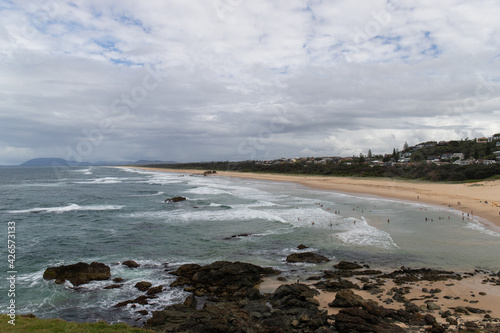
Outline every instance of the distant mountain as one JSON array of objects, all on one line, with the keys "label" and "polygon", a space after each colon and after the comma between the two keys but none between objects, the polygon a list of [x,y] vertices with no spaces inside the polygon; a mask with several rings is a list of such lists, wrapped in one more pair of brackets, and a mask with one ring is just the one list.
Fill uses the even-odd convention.
[{"label": "distant mountain", "polygon": [[179,162],[171,161],[150,160],[128,161],[101,161],[93,163],[91,162],[84,162],[68,161],[64,159],[60,158],[36,158],[27,161],[19,165],[22,166],[38,167],[47,166],[88,166],[123,165],[138,165],[161,164],[176,164]]}]

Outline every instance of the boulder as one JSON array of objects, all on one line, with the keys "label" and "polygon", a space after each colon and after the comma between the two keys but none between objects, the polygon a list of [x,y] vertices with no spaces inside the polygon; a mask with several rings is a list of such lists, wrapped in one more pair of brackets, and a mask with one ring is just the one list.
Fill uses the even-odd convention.
[{"label": "boulder", "polygon": [[339,307],[343,308],[352,307],[358,307],[362,305],[365,301],[361,296],[354,294],[353,290],[345,289],[340,291],[336,294],[334,301],[328,304],[328,306],[333,307]]},{"label": "boulder", "polygon": [[136,268],[141,266],[136,262],[132,260],[127,260],[125,261],[121,264],[131,268]]},{"label": "boulder", "polygon": [[358,285],[350,281],[343,279],[338,279],[338,281],[326,281],[324,285],[324,289],[327,291],[332,292],[337,292],[346,289],[355,289],[359,290],[360,288]]},{"label": "boulder", "polygon": [[319,292],[303,284],[292,284],[290,285],[281,285],[271,296],[271,300],[274,307],[280,309],[286,313],[294,312],[295,313],[300,312],[298,309],[313,311],[311,312],[316,314],[319,303],[314,297],[320,294]]},{"label": "boulder", "polygon": [[308,246],[301,244],[297,246],[297,249],[302,250],[308,248]]},{"label": "boulder", "polygon": [[178,197],[169,198],[165,199],[164,203],[174,203],[184,201],[188,199],[186,197],[176,196]]},{"label": "boulder", "polygon": [[151,299],[155,297],[142,295],[138,297],[133,300],[129,300],[117,303],[114,307],[124,307],[130,304],[136,304],[145,305],[149,303],[149,299]]},{"label": "boulder", "polygon": [[304,252],[302,253],[294,253],[287,256],[286,261],[288,262],[295,263],[299,262],[312,263],[318,263],[327,262],[331,261],[326,257],[312,252]]},{"label": "boulder", "polygon": [[145,281],[139,281],[141,282],[137,282],[134,287],[143,292],[148,290],[152,285],[152,283]]},{"label": "boulder", "polygon": [[102,263],[93,262],[90,264],[79,262],[80,263],[69,265],[65,265],[54,267],[50,267],[46,269],[42,277],[47,280],[55,280],[55,283],[59,284],[63,283],[67,280],[71,282],[75,286],[87,283],[93,280],[108,280],[111,276],[110,267]]},{"label": "boulder", "polygon": [[218,261],[202,267],[193,274],[192,279],[194,283],[202,284],[210,286],[223,286],[227,289],[231,289],[236,290],[245,287],[252,287],[261,282],[261,277],[265,275],[275,275],[281,273],[271,268],[265,268],[248,263],[236,262]]},{"label": "boulder", "polygon": [[113,284],[111,285],[106,286],[102,289],[108,290],[111,289],[115,289],[120,288],[124,285],[122,284]]},{"label": "boulder", "polygon": [[362,268],[364,266],[362,266],[358,264],[345,261],[340,261],[339,263],[333,266],[334,268],[344,270],[350,270]]},{"label": "boulder", "polygon": [[163,291],[163,286],[161,285],[153,287],[152,287],[148,289],[146,294],[149,295],[154,295],[159,293]]},{"label": "boulder", "polygon": [[[361,308],[357,307],[353,307],[340,310],[338,314],[335,317],[335,327],[338,332],[365,332],[388,333],[402,333],[407,332],[407,330],[395,324],[393,319],[397,316],[396,311],[374,306]],[[369,304],[370,302],[364,303]]]}]

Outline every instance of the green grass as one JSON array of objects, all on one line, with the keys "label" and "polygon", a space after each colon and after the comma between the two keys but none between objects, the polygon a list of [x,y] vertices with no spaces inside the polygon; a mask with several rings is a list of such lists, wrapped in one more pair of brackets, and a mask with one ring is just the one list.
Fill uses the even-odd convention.
[{"label": "green grass", "polygon": [[97,333],[106,332],[135,333],[154,332],[152,331],[129,326],[123,323],[111,325],[105,322],[85,323],[68,322],[60,319],[41,319],[25,316],[17,315],[15,319],[15,325],[12,325],[7,322],[11,319],[6,315],[2,314],[0,316],[0,332],[24,332],[57,333],[72,333],[76,332],[81,333]]}]

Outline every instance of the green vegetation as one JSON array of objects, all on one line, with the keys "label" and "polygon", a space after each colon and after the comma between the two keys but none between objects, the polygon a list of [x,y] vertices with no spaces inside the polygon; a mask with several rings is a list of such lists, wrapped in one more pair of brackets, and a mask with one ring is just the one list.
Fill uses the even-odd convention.
[{"label": "green vegetation", "polygon": [[406,147],[401,153],[412,152],[411,160],[417,162],[429,156],[441,156],[450,153],[460,153],[464,154],[464,159],[472,158],[477,159],[495,160],[496,155],[492,152],[496,150],[496,143],[499,140],[493,140],[492,142],[484,143],[477,143],[476,140],[460,140],[462,141],[432,142],[421,143],[425,146],[420,149],[416,149],[416,147]]},{"label": "green vegetation", "polygon": [[111,325],[104,322],[90,323],[83,323],[67,322],[60,319],[39,319],[34,317],[17,315],[15,319],[15,325],[8,324],[10,317],[2,314],[0,317],[0,332],[26,332],[49,333],[59,332],[62,333],[72,333],[76,332],[83,333],[106,333],[110,332],[131,333],[138,333],[153,332],[153,331],[132,327],[125,324],[115,324]]},{"label": "green vegetation", "polygon": [[350,164],[340,163],[332,163],[320,164],[300,162],[288,163],[264,164],[257,161],[243,161],[241,162],[213,162],[191,163],[164,165],[154,165],[154,167],[177,169],[187,169],[210,170],[266,173],[294,174],[303,175],[343,176],[374,177],[395,177],[405,179],[436,181],[456,181],[481,180],[500,175],[500,164],[496,163],[491,165],[473,164],[463,166],[452,164],[448,164],[439,166],[435,164],[398,165],[390,166],[371,166],[365,163],[361,164],[355,163]]}]

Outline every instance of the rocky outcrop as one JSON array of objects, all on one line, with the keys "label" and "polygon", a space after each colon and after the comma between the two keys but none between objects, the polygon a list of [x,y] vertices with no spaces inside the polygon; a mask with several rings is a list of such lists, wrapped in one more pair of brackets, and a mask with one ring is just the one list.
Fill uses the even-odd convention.
[{"label": "rocky outcrop", "polygon": [[63,283],[67,280],[71,282],[75,287],[89,282],[93,280],[108,280],[111,276],[110,267],[102,263],[93,262],[90,264],[79,262],[80,263],[69,265],[65,265],[54,267],[50,267],[45,270],[43,277],[46,280],[55,280],[55,283],[59,284]]},{"label": "rocky outcrop", "polygon": [[412,269],[403,267],[399,270],[397,270],[387,274],[380,275],[379,277],[384,278],[388,278],[392,279],[395,283],[400,284],[411,282],[426,281],[444,281],[452,279],[461,280],[462,278],[460,275],[450,271],[446,271],[431,269],[424,268],[418,269]]},{"label": "rocky outcrop", "polygon": [[165,199],[164,203],[174,203],[187,200],[187,198],[179,196],[171,198],[169,198]]},{"label": "rocky outcrop", "polygon": [[364,300],[361,296],[354,294],[353,290],[347,289],[343,289],[336,294],[334,301],[328,304],[329,307],[338,307],[342,308],[357,307],[361,306],[365,301]]},{"label": "rocky outcrop", "polygon": [[339,263],[333,266],[334,268],[342,270],[350,270],[362,268],[363,266],[360,265],[356,263],[346,262],[348,261],[340,261]]},{"label": "rocky outcrop", "polygon": [[193,292],[198,296],[208,295],[224,299],[237,298],[247,294],[253,294],[258,291],[252,288],[257,284],[260,283],[263,276],[278,275],[280,272],[274,269],[257,266],[252,264],[239,262],[218,261],[205,266],[201,266],[194,264],[188,264],[180,266],[177,270],[171,273],[179,277],[171,285],[172,287],[187,285],[192,287],[185,289]]},{"label": "rocky outcrop", "polygon": [[287,262],[296,263],[300,262],[309,263],[316,263],[329,262],[330,260],[326,257],[322,255],[316,253],[310,252],[302,252],[300,253],[294,253],[287,256],[286,260]]},{"label": "rocky outcrop", "polygon": [[141,291],[145,292],[146,291],[152,286],[152,283],[145,281],[140,281],[135,284],[134,287]]},{"label": "rocky outcrop", "polygon": [[317,301],[313,298],[318,292],[305,285],[294,284],[281,286],[271,296],[260,295],[254,299],[243,298],[238,301],[211,303],[206,303],[203,309],[196,310],[191,300],[186,299],[185,303],[170,306],[161,311],[153,312],[153,317],[147,321],[146,327],[157,331],[176,332],[253,332],[257,333],[286,332],[299,332],[314,331],[322,327],[326,328],[328,324],[326,311],[319,311]]},{"label": "rocky outcrop", "polygon": [[338,314],[335,317],[335,328],[340,332],[364,332],[387,333],[403,333],[408,331],[393,323],[396,321],[403,322],[408,322],[410,315],[404,311],[387,309],[370,302],[365,302],[362,307],[353,307],[340,310]]},{"label": "rocky outcrop", "polygon": [[127,260],[123,262],[122,265],[124,265],[130,268],[137,268],[141,266],[136,262],[132,260]]}]

